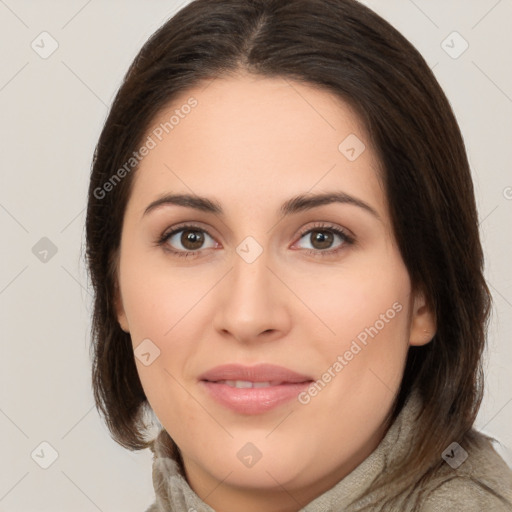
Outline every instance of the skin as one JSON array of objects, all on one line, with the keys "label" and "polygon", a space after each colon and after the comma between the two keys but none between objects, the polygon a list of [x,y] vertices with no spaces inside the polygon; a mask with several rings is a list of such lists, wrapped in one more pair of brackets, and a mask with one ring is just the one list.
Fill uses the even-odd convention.
[{"label": "skin", "polygon": [[[134,349],[147,337],[160,349],[160,355],[147,367],[136,358],[137,370],[150,405],[182,452],[188,483],[201,498],[218,512],[296,511],[326,491],[354,469],[377,447],[389,426],[386,420],[400,385],[409,346],[428,343],[435,333],[435,320],[422,295],[412,293],[409,276],[394,239],[385,193],[381,185],[379,163],[359,118],[349,106],[331,94],[314,87],[278,78],[269,79],[242,74],[189,90],[156,118],[151,129],[168,119],[192,95],[199,103],[142,161],[136,172],[124,219],[118,266],[119,293],[116,299],[120,326],[131,335]],[[251,416],[234,412],[215,402],[199,385],[198,375],[218,365],[235,362],[243,364],[273,363],[319,379],[348,348],[353,340],[397,302],[403,307],[306,406],[294,400],[265,413]],[[294,195],[342,191],[371,205],[380,218],[353,204],[332,203],[282,217],[278,208]],[[191,193],[217,200],[225,212],[222,216],[168,203],[143,215],[149,204],[168,193]],[[192,222],[207,231],[197,249],[178,234],[162,246],[155,243],[163,233],[182,222]],[[335,235],[324,247],[308,232],[319,224],[341,228],[356,238],[352,246]],[[367,147],[353,163],[337,147],[349,134],[355,134]],[[256,260],[248,264],[235,250],[250,235],[264,250]],[[263,454],[260,460],[249,469],[238,459],[237,452],[249,441]],[[196,251],[194,257],[176,257],[167,249]],[[341,248],[337,254],[325,254],[325,250]]]}]

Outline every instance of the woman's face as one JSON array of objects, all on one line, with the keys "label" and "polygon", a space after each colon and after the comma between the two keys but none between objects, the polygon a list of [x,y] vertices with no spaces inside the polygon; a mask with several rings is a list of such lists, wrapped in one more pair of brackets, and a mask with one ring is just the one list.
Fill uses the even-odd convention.
[{"label": "woman's face", "polygon": [[[200,497],[219,510],[234,510],[250,496],[244,510],[296,510],[345,476],[374,450],[386,430],[385,420],[399,387],[409,345],[429,342],[434,326],[421,297],[412,296],[410,279],[393,236],[385,193],[379,181],[379,163],[360,121],[348,106],[327,92],[295,82],[244,75],[237,78],[219,79],[189,91],[155,119],[149,134],[148,152],[137,169],[124,220],[120,252],[118,314],[121,326],[131,334],[139,375],[148,400],[160,421],[181,450],[189,482]],[[193,108],[183,107],[192,96],[197,102]],[[191,197],[185,201],[172,201],[174,195]]]}]

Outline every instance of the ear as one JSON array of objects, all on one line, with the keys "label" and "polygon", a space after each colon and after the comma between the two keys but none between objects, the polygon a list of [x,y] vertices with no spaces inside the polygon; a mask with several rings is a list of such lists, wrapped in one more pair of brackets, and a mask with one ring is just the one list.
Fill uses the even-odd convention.
[{"label": "ear", "polygon": [[409,344],[413,346],[420,346],[429,343],[433,338],[436,333],[437,325],[435,314],[427,303],[423,293],[417,292],[414,298],[411,314],[411,322]]},{"label": "ear", "polygon": [[124,332],[129,333],[129,326],[126,314],[124,308],[118,283],[116,283],[114,293],[114,305],[118,322],[121,328]]}]

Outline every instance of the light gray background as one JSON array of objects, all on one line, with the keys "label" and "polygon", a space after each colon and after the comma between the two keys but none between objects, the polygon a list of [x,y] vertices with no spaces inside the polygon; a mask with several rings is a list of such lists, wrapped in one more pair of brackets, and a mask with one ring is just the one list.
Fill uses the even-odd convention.
[{"label": "light gray background", "polygon": [[[132,453],[113,442],[93,406],[90,378],[89,333],[91,306],[90,288],[82,259],[82,249],[88,177],[93,150],[114,95],[127,68],[143,43],[163,22],[187,2],[127,0],[52,1],[0,0],[0,157],[0,229],[1,237],[0,296],[1,333],[0,458],[0,511],[142,512],[154,499],[151,478],[151,452]],[[462,128],[473,172],[486,257],[486,273],[495,301],[487,356],[486,393],[476,426],[512,447],[512,275],[510,267],[511,248],[512,176],[510,170],[512,147],[512,76],[509,57],[512,46],[512,0],[447,1],[443,0],[366,0],[367,4],[388,20],[420,50],[446,92]],[[45,30],[58,42],[58,49],[45,60],[31,48],[31,42],[49,50],[50,40],[40,41]],[[57,247],[57,254],[46,253],[36,244],[45,236]],[[43,469],[38,465],[50,462],[51,450],[41,442],[48,442],[59,455],[50,467]],[[468,49],[456,58],[464,43],[453,31],[457,31],[469,44]],[[511,451],[502,448],[501,453],[512,463]]]}]

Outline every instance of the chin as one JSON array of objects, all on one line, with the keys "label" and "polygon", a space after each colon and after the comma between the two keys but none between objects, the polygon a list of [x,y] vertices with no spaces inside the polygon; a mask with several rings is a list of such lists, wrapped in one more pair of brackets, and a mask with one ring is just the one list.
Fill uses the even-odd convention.
[{"label": "chin", "polygon": [[[236,434],[234,438],[222,443],[218,438],[215,442],[207,443],[195,443],[191,440],[189,447],[186,442],[182,447],[182,454],[184,458],[193,461],[194,466],[199,466],[217,480],[239,487],[258,489],[271,489],[295,480],[304,475],[305,468],[303,463],[297,464],[297,453],[303,452],[299,443],[290,445],[290,441],[276,435],[274,442],[265,439],[265,435],[247,432]],[[208,453],[198,451],[198,446],[209,446]]]}]

